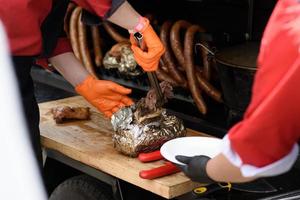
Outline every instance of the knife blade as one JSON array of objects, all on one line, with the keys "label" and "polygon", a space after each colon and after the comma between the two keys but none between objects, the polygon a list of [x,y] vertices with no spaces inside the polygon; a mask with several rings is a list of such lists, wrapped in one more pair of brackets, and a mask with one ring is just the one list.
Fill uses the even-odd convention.
[{"label": "knife blade", "polygon": [[[158,79],[155,72],[147,72],[147,75],[150,83],[150,87],[154,89],[157,96],[157,104],[156,102],[157,107],[160,107],[165,103],[162,91],[160,86],[159,83]],[[139,46],[142,50],[146,50],[146,47],[143,42],[143,36],[140,32],[136,32],[135,34],[134,32],[134,36],[136,40],[137,41]]]}]

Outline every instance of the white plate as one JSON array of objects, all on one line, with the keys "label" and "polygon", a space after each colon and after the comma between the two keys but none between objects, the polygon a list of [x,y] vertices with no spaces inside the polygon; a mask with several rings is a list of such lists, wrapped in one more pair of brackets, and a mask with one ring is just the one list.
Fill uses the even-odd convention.
[{"label": "white plate", "polygon": [[164,144],[161,148],[160,151],[162,156],[166,159],[174,163],[180,164],[184,164],[175,159],[176,154],[177,155],[192,156],[201,155],[205,155],[211,158],[215,157],[220,151],[221,142],[222,140],[217,138],[203,137],[180,137],[182,138],[177,138],[169,141]]}]

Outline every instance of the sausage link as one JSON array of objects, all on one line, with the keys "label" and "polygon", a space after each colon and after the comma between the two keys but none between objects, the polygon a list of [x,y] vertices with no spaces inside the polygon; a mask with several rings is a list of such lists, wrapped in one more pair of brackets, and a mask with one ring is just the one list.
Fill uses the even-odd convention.
[{"label": "sausage link", "polygon": [[70,22],[70,40],[73,51],[77,59],[82,63],[82,57],[80,53],[79,47],[78,34],[78,21],[82,8],[80,7],[76,7],[73,11],[71,15]]},{"label": "sausage link", "polygon": [[222,102],[222,95],[220,91],[218,90],[205,79],[199,70],[197,70],[196,73],[196,78],[201,89],[209,96],[216,101],[221,103]]},{"label": "sausage link", "polygon": [[93,42],[94,54],[95,58],[94,56],[95,63],[97,67],[101,67],[102,65],[103,55],[101,47],[101,42],[100,33],[98,27],[99,26],[91,26],[92,42]]},{"label": "sausage link", "polygon": [[105,29],[110,36],[117,42],[120,42],[129,41],[129,39],[121,35],[117,32],[115,28],[113,28],[111,24],[109,22],[105,21],[103,23],[104,30]]},{"label": "sausage link", "polygon": [[202,114],[206,114],[207,112],[207,108],[205,103],[201,95],[197,82],[195,71],[193,56],[194,39],[195,33],[199,32],[203,32],[202,28],[196,25],[191,25],[187,30],[185,35],[184,46],[184,58],[186,65],[185,65],[188,82],[188,85],[190,89],[192,95],[197,107]]},{"label": "sausage link", "polygon": [[170,31],[172,24],[170,21],[165,21],[167,22],[163,23],[162,28],[161,26],[160,38],[166,50],[164,54],[163,53],[162,58],[166,63],[166,65],[168,69],[169,74],[180,84],[186,84],[186,81],[183,74],[176,68],[176,65],[173,57],[171,53],[170,44],[169,46]]},{"label": "sausage link", "polygon": [[76,6],[74,3],[70,2],[68,5],[68,6],[64,19],[64,30],[68,38],[70,37],[69,32],[69,23],[72,13]]},{"label": "sausage link", "polygon": [[161,60],[159,64],[159,66],[157,70],[155,72],[157,76],[157,78],[161,81],[165,81],[169,82],[172,86],[177,87],[175,86],[179,86],[179,84],[167,73],[163,70],[162,69],[164,65],[163,61]]},{"label": "sausage link", "polygon": [[185,69],[185,60],[184,55],[183,46],[180,39],[180,30],[182,29],[186,29],[192,25],[188,22],[184,20],[180,20],[176,22],[175,22],[171,29],[170,36],[171,47],[175,56],[179,63],[182,68]]},{"label": "sausage link", "polygon": [[83,63],[86,68],[88,72],[96,78],[97,78],[91,58],[91,56],[88,47],[87,43],[86,26],[82,23],[80,17],[81,19],[81,13],[80,16],[78,19],[78,36],[80,52],[82,56]]},{"label": "sausage link", "polygon": [[[169,73],[168,69],[166,65],[161,65],[161,68],[164,72]],[[165,63],[167,62],[163,59],[165,58],[161,58],[161,60]]]}]

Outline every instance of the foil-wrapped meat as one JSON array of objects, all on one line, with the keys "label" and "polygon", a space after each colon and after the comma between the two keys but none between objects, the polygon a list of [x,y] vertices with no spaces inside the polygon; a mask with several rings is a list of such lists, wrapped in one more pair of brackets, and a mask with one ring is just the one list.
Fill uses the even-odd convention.
[{"label": "foil-wrapped meat", "polygon": [[142,74],[142,72],[137,66],[137,64],[134,58],[133,53],[130,46],[130,43],[126,42],[120,42],[113,46],[106,54],[103,60],[103,62],[104,68],[109,69],[118,69],[119,72],[126,75],[133,76],[137,76],[141,74]]},{"label": "foil-wrapped meat", "polygon": [[[129,107],[126,107],[120,110],[113,115],[111,121],[115,131],[112,136],[114,147],[119,151],[128,156],[135,157],[142,152],[150,152],[160,148],[161,145],[167,141],[178,137],[182,137],[186,135],[186,130],[181,120],[175,116],[168,114],[164,108],[159,108],[155,106],[156,99],[156,95],[150,90],[145,98],[143,98],[133,105]],[[164,94],[165,98],[172,96],[172,90],[170,90],[169,84],[162,83],[161,85],[163,94]]]}]

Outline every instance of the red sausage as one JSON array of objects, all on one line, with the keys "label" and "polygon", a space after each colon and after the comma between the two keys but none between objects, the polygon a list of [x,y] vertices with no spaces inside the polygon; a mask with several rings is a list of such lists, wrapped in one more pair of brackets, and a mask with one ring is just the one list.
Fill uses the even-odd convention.
[{"label": "red sausage", "polygon": [[186,32],[185,36],[184,47],[184,58],[186,65],[186,71],[188,82],[189,87],[192,95],[197,107],[202,114],[206,114],[207,112],[207,108],[205,103],[201,95],[197,82],[196,75],[196,71],[194,65],[193,53],[194,47],[193,42],[194,44],[194,37],[195,33],[199,32],[203,32],[203,30],[200,26],[196,25],[191,25]]},{"label": "red sausage", "polygon": [[78,21],[81,11],[82,8],[80,7],[76,7],[73,11],[71,15],[70,21],[70,25],[69,32],[71,45],[74,53],[77,59],[81,61],[82,64],[82,57],[80,53],[79,47],[78,34]]},{"label": "red sausage", "polygon": [[174,54],[180,65],[184,70],[185,68],[185,60],[184,55],[183,46],[180,39],[180,30],[182,29],[186,29],[192,25],[188,22],[184,20],[180,20],[176,22],[175,22],[171,29],[170,36],[171,47],[174,53]]},{"label": "red sausage", "polygon": [[221,103],[222,101],[222,96],[220,91],[218,90],[205,79],[199,70],[197,71],[196,72],[196,78],[198,82],[201,89],[209,96],[216,101]]},{"label": "red sausage", "polygon": [[174,58],[171,53],[171,49],[169,43],[169,39],[170,31],[172,24],[170,21],[166,21],[162,26],[161,28],[160,37],[162,42],[165,47],[166,50],[162,57],[163,61],[165,61],[166,65],[168,69],[169,74],[180,84],[186,85],[186,81],[183,74],[177,69]]},{"label": "red sausage", "polygon": [[68,5],[68,6],[64,19],[64,30],[68,38],[69,38],[69,22],[73,11],[76,7],[77,6],[73,3],[71,1]]},{"label": "red sausage", "polygon": [[161,81],[166,81],[170,83],[173,87],[178,86],[179,86],[179,85],[168,73],[163,70],[163,69],[165,66],[165,65],[162,59],[161,58],[158,69],[155,72],[157,76],[157,78]]},{"label": "red sausage", "polygon": [[100,33],[98,27],[99,26],[91,26],[91,30],[93,46],[94,50],[94,58],[96,66],[99,67],[102,65],[103,55],[101,47],[101,42]]},{"label": "red sausage", "polygon": [[[79,48],[82,58],[83,63],[86,68],[88,72],[96,78],[98,78],[96,72],[95,72],[93,64],[91,58],[90,52],[88,48],[87,41],[86,27],[81,21],[80,16],[78,19],[78,32]],[[81,14],[80,15],[81,17]]]}]

